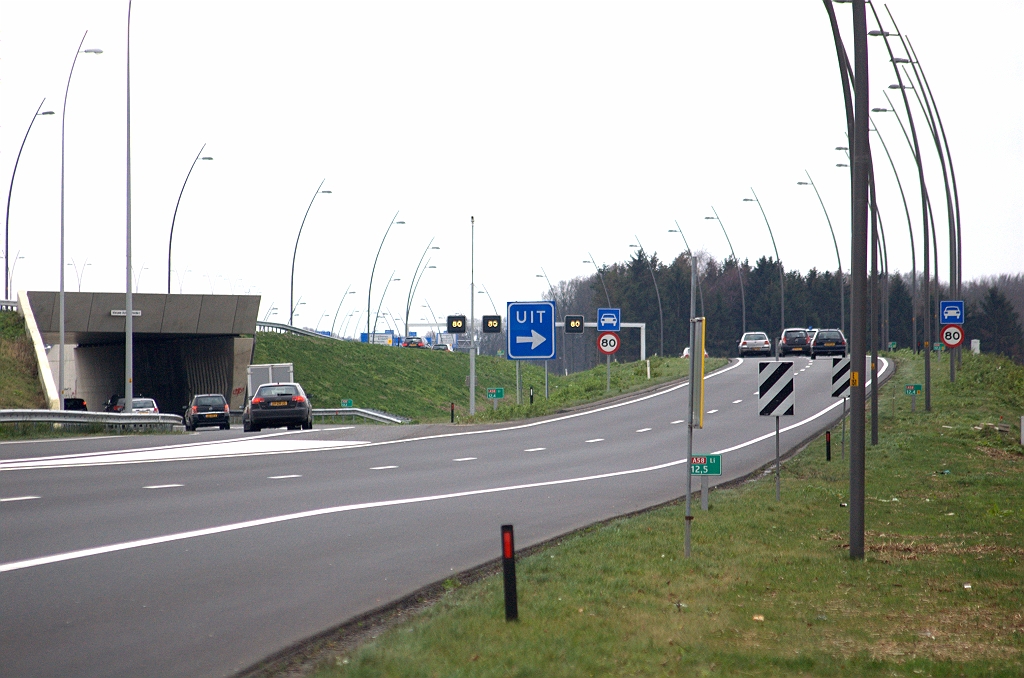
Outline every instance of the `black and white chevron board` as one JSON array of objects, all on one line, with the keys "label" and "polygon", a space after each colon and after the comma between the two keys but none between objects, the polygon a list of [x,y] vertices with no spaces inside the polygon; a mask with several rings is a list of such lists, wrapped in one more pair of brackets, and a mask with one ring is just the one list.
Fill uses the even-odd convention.
[{"label": "black and white chevron board", "polygon": [[837,398],[844,398],[849,396],[850,390],[850,357],[843,357],[841,358],[833,358],[832,371],[832,397]]},{"label": "black and white chevron board", "polygon": [[760,361],[759,365],[758,380],[758,410],[760,416],[786,416],[795,414],[795,393],[793,368],[795,364],[791,361]]}]

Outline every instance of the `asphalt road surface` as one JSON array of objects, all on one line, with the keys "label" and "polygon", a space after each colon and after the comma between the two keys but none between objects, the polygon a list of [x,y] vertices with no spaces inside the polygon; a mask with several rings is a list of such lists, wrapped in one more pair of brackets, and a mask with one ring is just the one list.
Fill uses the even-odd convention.
[{"label": "asphalt road surface", "polygon": [[[174,436],[100,437],[0,445],[0,673],[13,676],[219,676],[235,674],[275,652],[439,580],[499,557],[499,525],[512,522],[521,548],[602,520],[671,500],[684,494],[687,390],[681,383],[579,412],[523,423],[473,429],[457,426],[334,426],[305,431],[247,434],[209,430]],[[744,476],[775,459],[774,418],[757,416],[757,360],[737,360],[706,379],[705,428],[694,433],[694,454],[723,454],[723,475],[711,484]],[[830,397],[831,361],[796,358],[796,416],[782,418],[782,451],[791,450],[840,419],[843,401]],[[883,360],[881,380],[892,370]]]}]

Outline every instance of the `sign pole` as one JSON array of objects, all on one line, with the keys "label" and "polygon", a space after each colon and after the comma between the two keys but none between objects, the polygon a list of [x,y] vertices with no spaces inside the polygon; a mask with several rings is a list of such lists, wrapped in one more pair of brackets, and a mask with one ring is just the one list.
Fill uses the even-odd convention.
[{"label": "sign pole", "polygon": [[522,405],[522,387],[521,382],[520,361],[517,360],[515,364],[516,364],[516,377],[517,399],[517,405]]},{"label": "sign pole", "polygon": [[687,419],[687,460],[685,466],[685,520],[684,543],[684,557],[689,558],[691,554],[691,523],[693,519],[691,508],[691,496],[693,449],[693,419],[694,409],[693,404],[696,391],[694,387],[695,375],[695,368],[694,351],[696,331],[695,319],[696,303],[695,291],[696,285],[696,268],[691,260],[690,304],[689,345],[691,349],[691,354],[689,360],[689,397]]},{"label": "sign pole", "polygon": [[842,432],[842,445],[841,449],[842,459],[845,463],[845,451],[846,429],[846,415],[847,399],[845,396],[843,399]]},{"label": "sign pole", "polygon": [[471,215],[471,276],[470,299],[469,340],[470,344],[469,353],[470,366],[469,385],[469,412],[470,416],[475,415],[476,361],[476,343],[474,334],[475,328],[475,315],[474,311],[475,291],[474,262],[475,234],[475,219]]},{"label": "sign pole", "polygon": [[776,501],[781,501],[781,486],[780,463],[780,417],[776,415],[775,437],[776,467],[775,471],[776,479]]},{"label": "sign pole", "polygon": [[610,355],[606,355],[606,392],[610,392]]}]

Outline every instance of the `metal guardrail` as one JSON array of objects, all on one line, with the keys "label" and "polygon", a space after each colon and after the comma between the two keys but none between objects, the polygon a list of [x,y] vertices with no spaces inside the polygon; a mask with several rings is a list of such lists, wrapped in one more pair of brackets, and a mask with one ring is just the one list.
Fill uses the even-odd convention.
[{"label": "metal guardrail", "polygon": [[0,311],[7,311],[16,312],[19,310],[19,306],[18,301],[14,300],[0,300]]},{"label": "metal guardrail", "polygon": [[45,410],[9,410],[0,410],[0,424],[9,423],[91,424],[99,424],[109,426],[152,427],[164,427],[179,426],[183,424],[182,417],[172,414],[131,414],[79,411]]},{"label": "metal guardrail", "polygon": [[358,416],[384,423],[402,424],[411,421],[409,418],[404,417],[366,408],[314,408],[313,413],[314,417],[344,416],[351,415]]},{"label": "metal guardrail", "polygon": [[342,338],[321,334],[317,332],[295,327],[287,324],[269,322],[267,321],[257,321],[256,326],[257,331],[284,333],[292,333],[297,335],[328,339],[343,340]]}]

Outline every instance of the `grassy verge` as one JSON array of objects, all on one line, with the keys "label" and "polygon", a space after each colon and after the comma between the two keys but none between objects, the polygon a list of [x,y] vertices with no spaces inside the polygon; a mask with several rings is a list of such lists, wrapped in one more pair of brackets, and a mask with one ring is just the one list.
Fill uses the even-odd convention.
[{"label": "grassy verge", "polygon": [[[867,557],[860,563],[848,559],[848,469],[838,457],[826,464],[823,438],[784,465],[782,503],[776,503],[771,478],[712,493],[712,510],[695,518],[692,558],[682,559],[683,508],[671,506],[587,530],[518,562],[520,623],[504,622],[500,576],[454,589],[417,619],[319,667],[316,676],[628,676],[697,675],[1018,676],[1024,674],[1024,466],[1016,423],[1024,409],[1024,369],[1002,359],[967,355],[956,385],[936,376],[933,385],[933,412],[911,414],[904,395],[882,410],[880,444],[867,451]],[[922,362],[907,353],[897,355],[900,383],[921,382]],[[1008,434],[983,425],[1003,416],[1012,427]]]},{"label": "grassy verge", "polygon": [[[469,389],[468,385],[469,359],[467,354],[387,347],[274,333],[258,333],[255,363],[293,362],[296,379],[310,395],[315,407],[337,407],[343,399],[352,399],[355,406],[378,409],[408,417],[418,422],[438,422],[450,420],[450,403],[455,403],[457,421],[464,423],[508,420],[550,414],[571,406],[595,401],[683,377],[688,373],[688,361],[676,358],[655,357],[650,360],[651,378],[647,379],[647,366],[645,362],[611,364],[611,392],[606,392],[605,366],[569,375],[549,374],[549,399],[544,399],[544,363],[522,363],[523,405],[516,405],[515,363],[503,358],[480,355],[477,359],[477,413],[473,418],[468,415]],[[504,388],[505,398],[499,401],[497,411],[486,397],[487,388]],[[724,365],[725,359],[710,359],[708,371]],[[530,406],[528,394],[531,385],[534,389],[534,404]]]},{"label": "grassy verge", "polygon": [[5,311],[0,313],[0,409],[21,409],[46,408],[46,403],[38,377],[35,359],[31,343],[27,336],[23,319],[15,312]]}]

